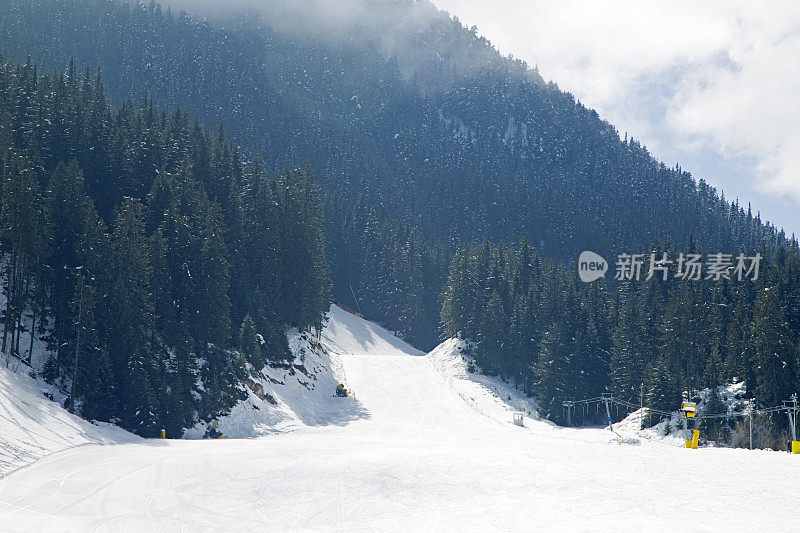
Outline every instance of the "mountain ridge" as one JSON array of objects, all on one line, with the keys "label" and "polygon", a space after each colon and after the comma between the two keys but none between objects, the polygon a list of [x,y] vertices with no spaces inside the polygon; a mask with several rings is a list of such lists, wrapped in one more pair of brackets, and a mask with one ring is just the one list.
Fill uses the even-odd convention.
[{"label": "mountain ridge", "polygon": [[[423,59],[415,62],[399,53],[389,57],[371,35],[360,35],[331,44],[329,40],[281,34],[268,21],[246,16],[229,18],[226,24],[162,10],[158,4],[128,6],[111,0],[97,4],[80,0],[37,0],[25,11],[20,0],[3,0],[12,16],[1,25],[0,51],[18,61],[28,53],[46,69],[65,62],[71,56],[103,72],[113,102],[149,90],[161,106],[180,106],[209,126],[223,121],[236,143],[259,152],[269,169],[311,161],[322,184],[346,198],[360,193],[393,217],[418,228],[429,242],[445,241],[453,248],[465,240],[517,240],[526,235],[547,255],[571,262],[580,250],[590,248],[606,256],[648,246],[656,238],[685,244],[691,234],[699,244],[732,251],[755,249],[761,240],[782,240],[782,233],[745,209],[724,201],[714,188],[678,168],[666,168],[633,139],[621,139],[613,126],[519,61],[502,57],[487,41],[444,14],[430,17],[418,32],[403,30],[419,39],[407,54],[424,49]],[[53,26],[49,43],[32,42],[28,35],[41,35],[44,21]],[[450,49],[483,50],[473,58],[465,51],[459,59],[446,55]],[[403,62],[419,67],[410,75]],[[76,36],[78,26],[89,28]]]}]

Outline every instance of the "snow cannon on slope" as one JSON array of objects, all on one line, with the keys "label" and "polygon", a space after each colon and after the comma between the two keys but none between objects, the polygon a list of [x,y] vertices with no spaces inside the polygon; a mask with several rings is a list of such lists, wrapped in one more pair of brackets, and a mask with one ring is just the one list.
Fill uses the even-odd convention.
[{"label": "snow cannon on slope", "polygon": [[699,440],[699,430],[695,429],[690,432],[687,421],[691,419],[694,421],[695,428],[697,427],[697,423],[699,420],[697,417],[697,402],[682,401],[681,410],[684,419],[682,419],[685,437],[685,447],[689,449],[697,449]]},{"label": "snow cannon on slope", "polygon": [[338,397],[347,397],[348,395],[348,391],[344,386],[342,383],[338,384],[335,391],[335,395]]},{"label": "snow cannon on slope", "polygon": [[213,421],[208,427],[203,437],[205,439],[218,439],[223,437],[223,433],[218,430],[219,426],[217,422]]}]

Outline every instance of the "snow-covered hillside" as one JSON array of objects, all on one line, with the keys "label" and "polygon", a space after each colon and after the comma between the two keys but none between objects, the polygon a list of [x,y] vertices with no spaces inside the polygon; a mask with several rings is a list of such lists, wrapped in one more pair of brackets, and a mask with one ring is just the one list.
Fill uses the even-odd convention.
[{"label": "snow-covered hillside", "polygon": [[[295,357],[291,363],[272,363],[246,381],[248,397],[233,408],[230,413],[218,419],[219,429],[225,436],[235,438],[247,438],[290,431],[309,426],[324,425],[344,422],[352,415],[332,398],[336,385],[343,380],[340,366],[322,343],[308,332],[295,331],[289,332],[289,345]],[[205,433],[206,424],[201,423],[186,432],[185,438],[199,438]]]},{"label": "snow-covered hillside", "polygon": [[[227,437],[244,438],[289,432],[306,427],[345,424],[351,420],[365,415],[357,402],[334,396],[336,386],[340,383],[351,389],[341,358],[343,354],[375,353],[423,354],[378,326],[361,319],[333,305],[328,314],[328,323],[319,339],[309,332],[289,331],[289,346],[295,358],[291,363],[281,364],[271,363],[246,383],[248,390],[248,398],[233,408],[229,414],[218,419],[219,429]],[[185,438],[199,438],[205,433],[206,425],[201,423],[186,432]]]},{"label": "snow-covered hillside", "polygon": [[[107,446],[83,446],[48,456],[0,481],[0,524],[3,531],[62,530],[167,531],[221,530],[410,531],[416,530],[673,531],[680,528],[698,531],[792,531],[796,529],[795,491],[800,469],[798,458],[785,453],[709,448],[687,451],[680,442],[643,440],[639,446],[619,445],[606,428],[562,428],[526,416],[524,428],[513,425],[510,411],[526,407],[504,383],[466,372],[457,341],[449,341],[426,357],[378,326],[334,308],[315,355],[305,354],[309,367],[320,365],[313,389],[302,386],[289,368],[269,376],[285,385],[272,383],[274,425],[258,408],[255,423],[234,411],[226,422],[230,427],[257,428],[264,436],[245,439],[144,441]],[[341,379],[356,396],[338,399],[325,389]],[[307,392],[311,407],[302,410],[301,389]]]},{"label": "snow-covered hillside", "polygon": [[[0,355],[0,478],[7,476],[12,472],[28,465],[45,456],[74,447],[93,444],[98,445],[138,441],[139,437],[110,424],[100,423],[94,424],[71,414],[60,406],[66,396],[56,387],[47,384],[40,378],[33,378],[29,368],[16,359]],[[29,359],[34,368],[41,368],[49,354],[45,342],[36,336],[31,343],[29,330],[20,333],[20,345],[25,348],[21,354]],[[0,291],[0,308],[6,308],[5,295]]]},{"label": "snow-covered hillside", "polygon": [[115,426],[107,424],[93,424],[69,413],[58,404],[44,396],[58,397],[58,392],[43,382],[33,379],[26,374],[12,371],[0,364],[0,478],[43,457],[72,447],[90,444],[107,444],[137,441],[137,437]]},{"label": "snow-covered hillside", "polygon": [[[428,358],[450,387],[469,405],[477,412],[504,422],[510,420],[513,412],[522,412],[525,416],[525,423],[531,430],[565,432],[577,432],[580,437],[600,441],[615,442],[621,438],[628,443],[635,443],[644,440],[682,448],[685,437],[682,415],[677,409],[670,417],[655,417],[653,426],[642,429],[642,409],[635,410],[613,425],[613,433],[607,426],[597,433],[596,428],[562,428],[540,418],[536,411],[536,401],[500,378],[484,375],[475,366],[471,372],[468,368],[475,361],[469,356],[470,344],[455,337],[445,341],[428,354]],[[718,387],[717,391],[721,401],[732,420],[742,419],[750,402],[746,398],[744,383],[739,382]],[[710,388],[699,392],[698,412],[703,413],[710,393]],[[701,441],[705,442],[705,435],[701,433]]]},{"label": "snow-covered hillside", "polygon": [[[671,416],[662,416],[653,418],[659,422],[641,431],[642,410],[636,410],[615,426],[619,431],[624,432],[628,435],[634,434],[643,438],[654,441],[664,441],[680,443],[686,438],[683,427],[683,417],[679,411],[674,411]],[[720,400],[725,409],[725,413],[730,415],[730,420],[734,421],[745,416],[751,403],[746,397],[744,383],[740,382],[721,386],[716,389]],[[697,404],[697,414],[702,414],[705,410],[710,393],[710,389],[705,389],[697,393],[700,400]],[[701,442],[705,442],[706,436],[701,431]]]},{"label": "snow-covered hillside", "polygon": [[527,418],[538,419],[535,401],[500,379],[484,375],[476,371],[470,372],[468,368],[468,358],[464,354],[468,343],[456,338],[446,340],[429,353],[428,357],[433,365],[453,390],[476,411],[506,422],[511,419],[513,412],[523,412]]}]

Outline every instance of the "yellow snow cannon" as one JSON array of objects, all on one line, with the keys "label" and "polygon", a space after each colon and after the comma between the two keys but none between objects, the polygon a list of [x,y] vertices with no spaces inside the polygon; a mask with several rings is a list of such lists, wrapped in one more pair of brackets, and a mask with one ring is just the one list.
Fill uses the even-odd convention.
[{"label": "yellow snow cannon", "polygon": [[222,438],[223,434],[222,432],[218,431],[219,426],[217,421],[213,421],[208,427],[206,432],[203,438],[210,439],[217,439]]},{"label": "yellow snow cannon", "polygon": [[[688,432],[686,423],[688,419],[695,419],[697,412],[697,404],[694,402],[683,401],[681,407],[681,411],[684,416],[684,430]],[[685,447],[689,449],[697,449],[699,440],[699,430],[694,429],[691,434],[693,438],[685,440]]]},{"label": "yellow snow cannon", "polygon": [[697,404],[693,402],[683,401],[681,408],[681,410],[686,418],[694,418],[696,414],[697,410]]}]

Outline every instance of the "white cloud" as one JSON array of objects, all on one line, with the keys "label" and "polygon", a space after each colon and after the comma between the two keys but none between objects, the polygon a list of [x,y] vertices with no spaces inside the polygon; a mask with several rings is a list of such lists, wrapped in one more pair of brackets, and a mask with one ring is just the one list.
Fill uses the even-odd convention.
[{"label": "white cloud", "polygon": [[[538,65],[544,78],[553,80],[624,131],[628,131],[668,163],[694,161],[710,181],[746,199],[758,198],[765,211],[786,212],[781,195],[800,201],[800,3],[788,0],[765,3],[740,0],[687,1],[619,0],[562,0],[558,2],[535,0],[433,0],[439,7],[446,9],[495,43],[501,50]],[[800,230],[800,214],[779,221]],[[732,167],[741,170],[740,174],[731,173]]]}]

